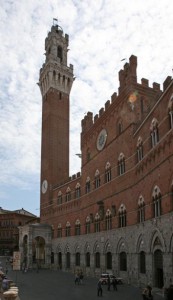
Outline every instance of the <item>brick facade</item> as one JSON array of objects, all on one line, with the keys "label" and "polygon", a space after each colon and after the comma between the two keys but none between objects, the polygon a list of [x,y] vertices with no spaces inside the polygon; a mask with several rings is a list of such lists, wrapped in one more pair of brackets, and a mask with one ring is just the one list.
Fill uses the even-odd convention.
[{"label": "brick facade", "polygon": [[[147,79],[142,78],[141,83],[137,83],[137,57],[132,55],[119,74],[119,91],[111,96],[111,100],[106,101],[105,106],[100,109],[97,115],[93,116],[92,112],[88,112],[81,123],[81,156],[82,166],[81,171],[69,178],[69,96],[73,78],[73,66],[67,67],[67,35],[64,36],[58,26],[53,26],[46,40],[46,62],[40,72],[40,84],[43,100],[41,177],[41,183],[46,179],[48,185],[41,195],[41,222],[51,225],[53,229],[52,249],[55,259],[54,264],[74,271],[77,267],[89,274],[99,274],[104,271],[112,271],[126,280],[145,284],[149,282],[156,286],[161,287],[173,279],[172,259],[173,255],[173,230],[172,223],[173,213],[173,81],[169,75],[164,82],[162,91],[159,84],[154,82],[151,88]],[[60,55],[57,49],[61,46]],[[96,262],[99,256],[99,263]]]}]

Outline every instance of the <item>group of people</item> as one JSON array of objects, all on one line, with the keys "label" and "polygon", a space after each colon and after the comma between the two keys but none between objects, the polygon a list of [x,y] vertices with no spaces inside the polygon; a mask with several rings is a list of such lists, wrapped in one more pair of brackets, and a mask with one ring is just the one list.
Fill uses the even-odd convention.
[{"label": "group of people", "polygon": [[[111,282],[109,275],[108,277],[107,282],[107,289],[109,292],[112,284],[114,292],[116,289],[116,291],[118,290],[117,287],[117,283],[116,278],[113,278]],[[102,284],[102,280],[100,278],[97,284],[97,296],[102,296],[103,292]]]},{"label": "group of people", "polygon": [[[153,300],[152,287],[150,285],[146,285],[148,286],[144,288],[142,292],[142,294],[143,300]],[[173,284],[170,284],[169,288],[165,288],[164,291],[164,299],[167,300],[173,300]]]}]

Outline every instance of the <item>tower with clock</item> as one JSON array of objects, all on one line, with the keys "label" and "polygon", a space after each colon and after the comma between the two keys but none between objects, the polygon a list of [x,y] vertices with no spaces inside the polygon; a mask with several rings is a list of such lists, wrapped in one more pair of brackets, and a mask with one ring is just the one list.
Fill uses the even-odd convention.
[{"label": "tower with clock", "polygon": [[53,185],[61,183],[68,179],[69,175],[69,97],[73,81],[73,65],[67,66],[67,57],[69,38],[67,34],[64,35],[61,27],[54,24],[45,41],[45,62],[40,70],[39,86],[42,94],[42,129],[41,152],[41,207],[40,214],[42,214],[51,200],[52,191],[51,190]]}]

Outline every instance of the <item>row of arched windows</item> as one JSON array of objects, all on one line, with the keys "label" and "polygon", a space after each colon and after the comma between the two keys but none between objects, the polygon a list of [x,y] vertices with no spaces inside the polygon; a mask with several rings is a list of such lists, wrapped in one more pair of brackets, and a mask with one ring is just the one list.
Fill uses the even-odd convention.
[{"label": "row of arched windows", "polygon": [[[119,268],[120,271],[127,271],[127,253],[124,251],[123,251],[118,254]],[[139,272],[145,274],[146,272],[146,253],[143,251],[142,250],[139,254],[139,258],[138,262],[139,266]],[[107,252],[105,255],[105,259],[106,267],[107,270],[111,270],[112,268],[112,254],[111,252]],[[96,268],[100,268],[101,266],[101,256],[100,252],[96,251],[94,255],[94,267]],[[91,254],[90,252],[86,252],[85,255],[85,265],[86,267],[90,267],[91,265]],[[80,252],[76,252],[75,255],[75,266],[80,267],[81,263],[81,256]],[[67,252],[66,255],[66,268],[70,268],[71,260],[71,256],[70,252]],[[59,263],[61,266],[62,260],[62,255],[60,255],[62,253],[59,253]]]},{"label": "row of arched windows", "polygon": [[[107,209],[107,210],[103,217],[99,210],[94,217],[92,213],[86,217],[84,225],[82,224],[78,218],[75,223],[72,227],[69,221],[65,224],[65,232],[64,234],[61,222],[58,226],[57,233],[57,237],[76,235],[81,235],[81,226],[86,226],[85,227],[85,230],[82,230],[82,233],[88,234],[94,232],[99,232],[104,229],[105,230],[110,230],[114,227],[112,225],[113,217],[118,217],[118,226],[119,228],[127,226],[128,217],[128,213],[124,204],[122,203],[119,208],[116,215],[116,207],[113,205],[111,209]],[[159,187],[155,186],[153,190],[152,197],[151,207],[152,211],[152,218],[156,218],[162,215],[162,195]],[[138,199],[137,206],[137,210],[136,208],[137,213],[138,223],[141,223],[145,221],[146,210],[147,206],[145,202],[144,198],[141,194]],[[173,182],[172,184],[172,189],[171,193],[172,201],[173,203]]]},{"label": "row of arched windows", "polygon": [[[95,172],[94,181],[91,181],[89,176],[87,177],[85,187],[85,192],[86,194],[92,191],[92,183],[95,189],[99,188],[101,185],[101,176],[99,171],[98,168]],[[158,122],[156,118],[153,118],[150,128],[151,146],[154,147],[159,141],[159,133]],[[75,192],[73,192],[73,196],[72,198],[72,193],[70,187],[67,188],[65,198],[65,202],[81,197],[81,187],[79,183],[78,182],[75,188]],[[126,161],[124,153],[120,153],[118,160],[117,170],[118,176],[119,176],[123,175],[126,171]],[[137,148],[136,152],[137,162],[140,162],[144,157],[144,152],[143,145],[144,143],[141,136],[138,139],[137,144]],[[109,183],[112,179],[112,170],[111,166],[109,162],[107,162],[105,168],[104,179],[104,183]],[[173,94],[170,101],[171,103],[169,106],[170,130],[172,127],[173,129]],[[57,204],[59,205],[63,203],[63,196],[61,192],[62,191],[59,191]]]}]

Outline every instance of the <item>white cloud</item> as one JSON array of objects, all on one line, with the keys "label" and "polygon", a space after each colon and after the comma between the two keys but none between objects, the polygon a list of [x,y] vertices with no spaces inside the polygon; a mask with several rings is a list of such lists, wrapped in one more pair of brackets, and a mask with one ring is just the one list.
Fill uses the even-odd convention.
[{"label": "white cloud", "polygon": [[22,1],[18,0],[12,1],[7,0],[1,2],[0,15],[0,24],[1,28],[0,37],[0,139],[0,163],[1,167],[0,180],[3,189],[0,199],[4,200],[6,194],[10,198],[10,186],[25,190],[30,189],[35,191],[35,181],[38,186],[36,193],[38,198],[39,192],[41,121],[41,95],[37,84],[39,76],[39,71],[45,58],[44,53],[44,40],[52,24],[53,18],[58,18],[59,24],[69,36],[70,40],[68,62],[73,64],[76,78],[71,94],[71,135],[70,139],[71,145],[71,174],[75,173],[80,170],[80,159],[74,155],[80,151],[80,143],[81,121],[87,111],[92,111],[94,116],[107,100],[111,98],[112,93],[118,91],[118,72],[123,66],[122,57],[128,60],[132,53],[138,57],[138,82],[144,77],[149,79],[151,86],[153,81],[161,83],[170,74],[173,67],[172,54],[173,45],[172,36],[173,20],[172,16],[173,4],[169,1],[143,0],[134,0],[130,1],[110,0],[85,1],[69,0],[64,1],[58,0],[39,0]]}]

